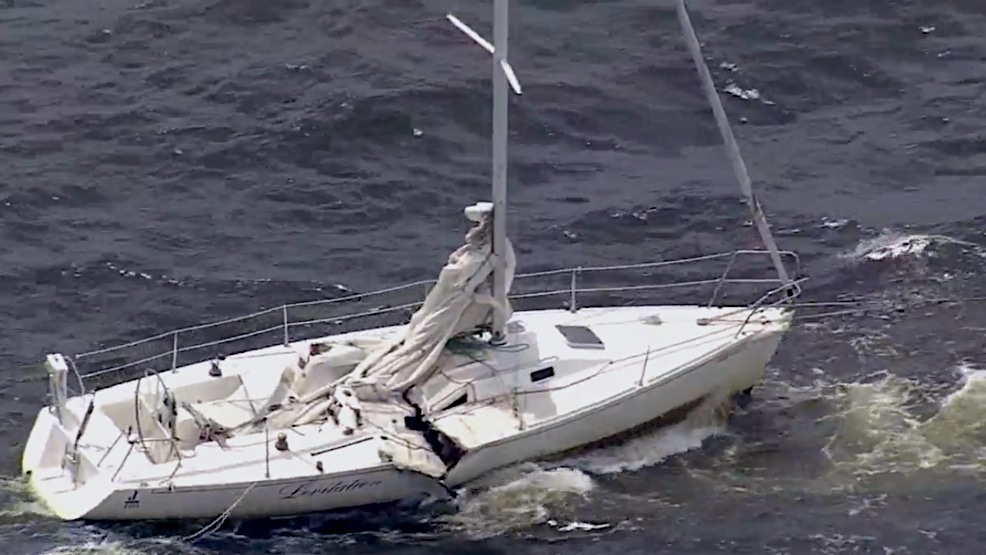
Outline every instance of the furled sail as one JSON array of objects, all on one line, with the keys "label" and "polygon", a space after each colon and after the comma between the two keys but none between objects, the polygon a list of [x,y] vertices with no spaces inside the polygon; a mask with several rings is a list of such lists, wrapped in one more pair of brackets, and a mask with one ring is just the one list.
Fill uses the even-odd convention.
[{"label": "furled sail", "polygon": [[[481,203],[465,209],[466,216],[477,224],[467,233],[465,244],[451,254],[438,279],[423,304],[413,316],[403,336],[381,346],[369,354],[343,382],[343,386],[351,389],[358,398],[367,400],[384,398],[425,381],[433,372],[437,361],[448,340],[459,334],[478,329],[490,320],[491,310],[502,310],[509,319],[511,306],[498,306],[492,294],[491,280],[494,264],[491,254],[492,240],[492,204]],[[506,287],[509,292],[516,265],[515,254],[508,238],[506,246]]]}]

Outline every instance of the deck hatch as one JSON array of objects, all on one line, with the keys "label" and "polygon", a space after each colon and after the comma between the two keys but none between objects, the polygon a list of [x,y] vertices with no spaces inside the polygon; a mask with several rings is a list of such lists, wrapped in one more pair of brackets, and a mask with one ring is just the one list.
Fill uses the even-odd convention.
[{"label": "deck hatch", "polygon": [[589,328],[584,326],[556,325],[555,326],[565,339],[569,347],[581,349],[601,349],[605,348],[603,341]]},{"label": "deck hatch", "polygon": [[547,367],[542,369],[537,370],[530,373],[531,382],[534,383],[547,379],[555,375],[554,368],[552,367]]}]

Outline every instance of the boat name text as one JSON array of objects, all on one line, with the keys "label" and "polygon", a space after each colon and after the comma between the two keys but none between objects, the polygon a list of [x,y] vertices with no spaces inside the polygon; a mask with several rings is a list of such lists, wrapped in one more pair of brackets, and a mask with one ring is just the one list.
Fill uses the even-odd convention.
[{"label": "boat name text", "polygon": [[298,484],[293,484],[284,486],[277,491],[282,499],[291,499],[320,496],[369,489],[374,488],[382,484],[382,481],[376,480],[363,481],[359,479],[349,480],[350,481],[342,480],[329,484],[321,485],[316,482],[309,482]]}]

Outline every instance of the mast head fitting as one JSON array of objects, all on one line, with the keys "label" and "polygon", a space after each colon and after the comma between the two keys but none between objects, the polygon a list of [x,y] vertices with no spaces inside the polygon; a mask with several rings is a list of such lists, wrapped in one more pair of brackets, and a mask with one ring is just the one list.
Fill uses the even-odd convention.
[{"label": "mast head fitting", "polygon": [[473,222],[480,223],[486,219],[492,214],[494,205],[489,202],[477,202],[479,203],[466,207],[464,211],[466,218]]}]

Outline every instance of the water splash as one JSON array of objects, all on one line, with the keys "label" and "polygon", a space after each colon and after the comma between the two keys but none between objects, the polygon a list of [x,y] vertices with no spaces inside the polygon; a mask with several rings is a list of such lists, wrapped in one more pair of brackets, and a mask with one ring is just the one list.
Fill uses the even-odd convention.
[{"label": "water splash", "polygon": [[47,518],[54,518],[54,514],[41,502],[35,497],[27,480],[22,478],[0,477],[0,499],[2,503],[0,507],[0,524],[12,524],[22,522],[36,521],[38,517]]},{"label": "water splash", "polygon": [[616,529],[620,523],[584,522],[571,513],[579,508],[573,501],[587,501],[595,486],[592,476],[636,471],[659,463],[672,456],[701,447],[706,439],[722,431],[728,415],[727,404],[720,399],[711,399],[696,408],[682,421],[670,426],[649,431],[616,444],[582,452],[553,463],[525,463],[496,472],[478,481],[457,500],[458,511],[445,519],[450,526],[474,537],[489,537],[538,525],[546,525],[561,533],[609,530]]},{"label": "water splash", "polygon": [[960,379],[940,381],[941,372],[935,372],[936,379],[908,378],[883,370],[849,382],[829,380],[817,372],[812,383],[795,385],[783,380],[770,380],[761,388],[760,401],[725,440],[728,445],[704,458],[688,461],[688,474],[723,492],[744,495],[764,495],[779,492],[826,495],[839,490],[851,500],[850,515],[883,511],[886,495],[932,487],[947,477],[965,476],[979,479],[986,475],[986,423],[986,371],[962,365],[951,373]]},{"label": "water splash", "polygon": [[719,401],[707,401],[692,411],[685,420],[670,426],[628,440],[614,446],[597,449],[565,461],[594,474],[612,474],[629,471],[635,471],[658,464],[673,456],[699,448],[709,438],[724,431],[728,415],[724,404]]},{"label": "water splash", "polygon": [[474,488],[462,494],[457,501],[458,512],[444,518],[445,523],[453,529],[477,539],[492,537],[506,532],[539,524],[548,524],[554,512],[561,512],[565,505],[575,499],[585,500],[593,489],[594,484],[591,477],[582,471],[571,468],[545,468],[533,463],[526,463],[491,474]]}]

